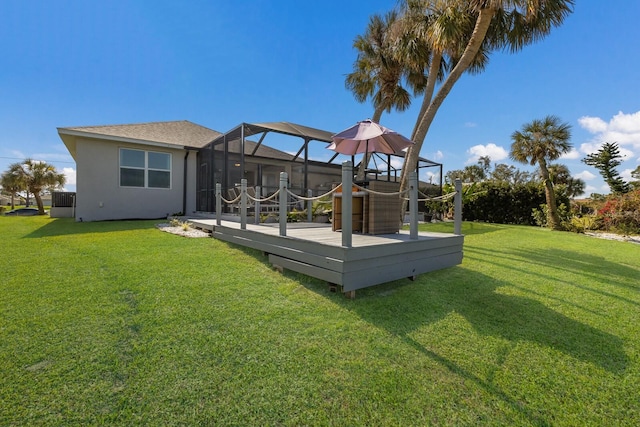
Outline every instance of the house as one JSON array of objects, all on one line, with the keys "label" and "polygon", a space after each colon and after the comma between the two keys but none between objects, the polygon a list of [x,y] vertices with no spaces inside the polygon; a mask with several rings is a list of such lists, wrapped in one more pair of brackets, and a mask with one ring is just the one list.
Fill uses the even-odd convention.
[{"label": "house", "polygon": [[[58,133],[77,164],[77,182],[74,206],[66,210],[79,221],[90,221],[128,219],[156,219],[179,213],[190,215],[201,212],[211,213],[216,211],[215,198],[216,184],[220,184],[224,195],[246,179],[247,185],[261,190],[258,196],[268,196],[278,190],[280,172],[287,172],[290,191],[300,195],[322,195],[341,181],[341,158],[335,155],[328,161],[311,160],[310,147],[312,143],[322,143],[322,149],[331,141],[332,132],[286,122],[278,122],[251,124],[244,122],[224,134],[188,121],[173,121],[135,124],[58,128]],[[289,153],[269,147],[265,142],[266,137],[274,134],[278,137],[292,138],[300,143],[286,146],[293,148]],[[386,180],[396,180],[397,170],[393,169],[390,155],[386,155],[386,170],[381,171]],[[420,167],[443,166],[422,158]],[[229,206],[224,206],[225,212],[229,212]]]},{"label": "house", "polygon": [[210,142],[221,134],[215,131],[188,121],[172,121],[136,124],[58,128],[57,132],[77,164],[77,179],[75,207],[75,218],[79,221],[92,221],[122,219],[152,219],[183,212],[193,212],[196,208],[196,156],[199,148]]}]

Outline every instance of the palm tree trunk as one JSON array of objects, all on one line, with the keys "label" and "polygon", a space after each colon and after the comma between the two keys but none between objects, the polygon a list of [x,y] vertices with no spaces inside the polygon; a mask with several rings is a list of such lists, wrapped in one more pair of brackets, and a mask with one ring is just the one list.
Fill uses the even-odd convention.
[{"label": "palm tree trunk", "polygon": [[[442,54],[438,52],[434,52],[432,57],[426,86],[420,111],[419,112],[418,117],[424,116],[432,100],[442,60]],[[415,141],[417,126],[415,126],[412,132],[411,139],[413,141]]]},{"label": "palm tree trunk", "polygon": [[40,215],[44,215],[45,213],[42,199],[39,193],[39,190],[38,192],[34,192],[34,198],[36,199],[36,203],[38,208],[38,214]]},{"label": "palm tree trunk", "polygon": [[561,221],[557,209],[555,194],[549,172],[544,158],[539,158],[538,162],[545,187],[545,196],[548,210],[547,219],[549,227],[555,230],[562,230]]},{"label": "palm tree trunk", "polygon": [[[416,170],[418,164],[419,154],[430,126],[440,106],[457,81],[468,68],[477,54],[483,42],[492,20],[497,10],[494,8],[485,8],[480,10],[473,32],[459,61],[447,77],[423,115],[419,116],[412,134],[415,145],[408,150],[404,163],[401,176],[401,191],[404,191],[408,186],[408,174],[412,171]],[[404,203],[403,204],[401,215],[402,217],[406,208]]]}]

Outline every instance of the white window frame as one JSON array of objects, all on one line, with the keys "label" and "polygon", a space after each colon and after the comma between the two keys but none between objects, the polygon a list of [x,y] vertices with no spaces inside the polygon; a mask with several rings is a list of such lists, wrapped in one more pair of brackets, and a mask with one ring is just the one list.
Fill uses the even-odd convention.
[{"label": "white window frame", "polygon": [[[118,154],[118,174],[119,186],[123,188],[139,188],[163,190],[171,190],[172,186],[172,157],[171,153],[158,151],[153,151],[143,150],[125,147],[120,147]],[[144,186],[127,185],[123,185],[121,181],[122,179],[121,170],[123,169],[144,170]],[[144,167],[128,166],[122,166],[122,150],[144,152]],[[155,187],[149,186],[149,171],[169,172],[169,187]],[[169,160],[169,169],[149,168],[149,153],[159,154],[168,156]]]}]

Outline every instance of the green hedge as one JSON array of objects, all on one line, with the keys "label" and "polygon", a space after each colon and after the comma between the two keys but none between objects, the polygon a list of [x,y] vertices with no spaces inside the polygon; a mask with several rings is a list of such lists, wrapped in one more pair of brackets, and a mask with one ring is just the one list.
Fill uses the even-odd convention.
[{"label": "green hedge", "polygon": [[[539,209],[541,204],[546,204],[544,187],[538,183],[529,183],[518,185],[512,185],[501,182],[483,182],[476,185],[473,193],[465,201],[463,211],[463,219],[467,221],[477,221],[506,224],[537,225],[532,214],[533,209]],[[558,207],[562,202],[569,206],[569,199],[565,196],[556,194]]]}]

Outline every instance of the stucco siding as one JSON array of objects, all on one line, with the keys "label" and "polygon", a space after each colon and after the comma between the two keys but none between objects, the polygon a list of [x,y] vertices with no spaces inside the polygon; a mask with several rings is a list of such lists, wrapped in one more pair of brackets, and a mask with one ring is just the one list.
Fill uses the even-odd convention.
[{"label": "stucco siding", "polygon": [[184,214],[188,215],[196,212],[196,199],[197,195],[196,191],[197,183],[197,151],[190,151],[187,160],[187,169],[186,202],[186,208]]},{"label": "stucco siding", "polygon": [[[183,210],[184,150],[161,147],[154,147],[94,139],[77,138],[76,148],[77,182],[76,221],[91,221],[125,219],[149,219],[160,218]],[[171,189],[121,187],[119,181],[119,148],[127,148],[168,153],[171,154]],[[193,188],[192,203],[195,211],[195,188]],[[187,196],[187,206],[191,197]]]}]

